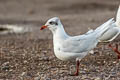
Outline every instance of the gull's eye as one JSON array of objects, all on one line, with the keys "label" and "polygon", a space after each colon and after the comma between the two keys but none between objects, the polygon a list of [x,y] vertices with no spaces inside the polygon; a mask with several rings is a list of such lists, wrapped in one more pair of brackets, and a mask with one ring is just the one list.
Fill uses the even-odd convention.
[{"label": "gull's eye", "polygon": [[49,22],[49,24],[54,25],[58,25],[57,22]]},{"label": "gull's eye", "polygon": [[53,25],[55,23],[53,22],[49,22],[49,24]]}]

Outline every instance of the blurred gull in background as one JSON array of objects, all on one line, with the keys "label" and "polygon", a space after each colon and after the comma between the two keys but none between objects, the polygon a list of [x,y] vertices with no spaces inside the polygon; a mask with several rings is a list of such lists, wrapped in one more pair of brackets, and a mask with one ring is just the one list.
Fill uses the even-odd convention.
[{"label": "blurred gull in background", "polygon": [[12,33],[19,34],[24,33],[29,31],[31,30],[26,27],[21,26],[17,25],[12,25],[6,24],[4,25],[0,25],[0,35],[9,34],[9,33],[12,34]]},{"label": "blurred gull in background", "polygon": [[[117,38],[120,33],[120,6],[119,6],[116,17],[116,21],[114,21],[114,23],[110,25],[111,27],[111,28],[107,30],[109,31],[106,31],[100,39],[100,42],[111,42],[112,41],[116,38],[116,36]],[[118,54],[118,59],[120,59],[120,51],[118,49],[118,44],[114,44],[116,45],[116,48],[112,48],[114,47],[110,44],[109,43],[109,47],[113,49],[112,50]]]}]

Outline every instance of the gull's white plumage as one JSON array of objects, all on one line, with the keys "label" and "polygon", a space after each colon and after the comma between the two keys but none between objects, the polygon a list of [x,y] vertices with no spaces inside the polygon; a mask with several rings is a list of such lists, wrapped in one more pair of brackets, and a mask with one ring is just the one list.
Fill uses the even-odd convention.
[{"label": "gull's white plumage", "polygon": [[[45,25],[52,31],[53,35],[53,36],[54,52],[57,58],[59,58],[61,60],[70,60],[77,59],[77,58],[81,59],[88,54],[89,51],[96,47],[97,43],[98,43],[99,39],[104,33],[105,32],[110,28],[109,25],[111,25],[113,23],[113,19],[111,19],[99,27],[95,30],[91,32],[87,32],[86,34],[81,35],[72,37],[72,36],[67,35],[65,31],[64,30],[63,26],[60,21],[59,18],[55,17],[53,18],[48,20],[46,24]],[[56,23],[59,25],[52,24],[51,26],[50,22]]]}]

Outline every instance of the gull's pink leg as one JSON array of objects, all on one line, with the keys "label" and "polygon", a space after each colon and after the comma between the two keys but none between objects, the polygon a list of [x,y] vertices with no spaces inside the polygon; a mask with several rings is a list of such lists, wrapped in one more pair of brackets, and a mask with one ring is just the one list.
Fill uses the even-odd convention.
[{"label": "gull's pink leg", "polygon": [[79,65],[80,63],[78,59],[76,62],[76,69],[75,76],[78,76],[79,74]]},{"label": "gull's pink leg", "polygon": [[118,44],[114,45],[117,47],[115,48],[114,49],[110,43],[109,46],[109,47],[113,49],[112,50],[118,54],[118,59],[120,59],[120,51],[118,51]]},{"label": "gull's pink leg", "polygon": [[76,62],[76,71],[73,75],[72,73],[71,76],[78,76],[79,74],[79,65],[80,63],[78,59]]}]

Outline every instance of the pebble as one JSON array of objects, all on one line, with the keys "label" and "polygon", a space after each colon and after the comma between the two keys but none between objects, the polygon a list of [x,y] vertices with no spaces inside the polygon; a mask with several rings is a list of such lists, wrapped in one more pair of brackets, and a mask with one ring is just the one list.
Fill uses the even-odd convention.
[{"label": "pebble", "polygon": [[97,77],[93,80],[101,80],[101,78]]},{"label": "pebble", "polygon": [[40,80],[41,79],[40,76],[39,77],[35,77],[34,80]]}]

